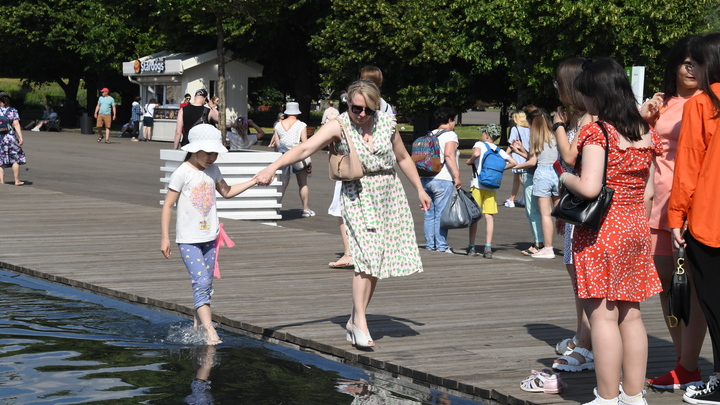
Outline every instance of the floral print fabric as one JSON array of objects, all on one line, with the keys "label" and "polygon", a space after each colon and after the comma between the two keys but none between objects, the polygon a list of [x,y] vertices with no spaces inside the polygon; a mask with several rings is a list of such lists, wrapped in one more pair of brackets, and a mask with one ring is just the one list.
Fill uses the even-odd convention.
[{"label": "floral print fabric", "polygon": [[[0,135],[0,165],[4,168],[10,167],[14,164],[26,164],[26,157],[18,142],[17,134],[13,126],[10,131],[4,135]],[[0,108],[0,114],[4,115],[12,121],[19,121],[19,115],[16,109],[11,107]]]},{"label": "floral print fabric", "polygon": [[[618,149],[619,134],[612,125],[605,123],[609,138],[609,151],[607,173],[607,185],[615,190],[611,206],[599,231],[583,227],[575,227],[572,245],[576,274],[575,291],[579,298],[605,298],[611,301],[641,302],[663,290],[651,254],[650,229],[644,206],[644,191],[653,157],[660,154],[662,150],[660,136],[652,129],[652,147]],[[578,150],[581,154],[585,145],[597,145],[605,148],[605,138],[598,124],[592,123],[583,127],[578,143]]]},{"label": "floral print fabric", "polygon": [[[396,161],[393,150],[392,137],[395,133],[395,118],[393,114],[376,112],[373,132],[372,149],[364,140],[346,112],[338,117],[347,130],[346,135],[352,140],[366,175],[359,180],[343,182],[341,194],[341,210],[347,229],[347,234],[356,272],[364,272],[380,279],[408,275],[422,271],[422,265],[416,240],[412,215],[403,187],[394,168]],[[335,146],[340,153],[348,153],[347,141],[343,141]]]}]

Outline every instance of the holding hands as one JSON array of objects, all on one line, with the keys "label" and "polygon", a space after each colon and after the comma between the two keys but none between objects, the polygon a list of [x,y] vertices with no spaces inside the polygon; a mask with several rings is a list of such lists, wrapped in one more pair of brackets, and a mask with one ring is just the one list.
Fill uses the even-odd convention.
[{"label": "holding hands", "polygon": [[273,170],[269,166],[259,172],[251,179],[261,186],[267,186],[274,180],[275,174],[275,170]]}]

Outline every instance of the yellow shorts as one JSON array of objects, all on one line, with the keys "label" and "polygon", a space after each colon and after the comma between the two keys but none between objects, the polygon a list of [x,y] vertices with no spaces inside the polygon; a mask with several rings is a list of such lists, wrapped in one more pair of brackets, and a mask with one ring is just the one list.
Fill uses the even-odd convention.
[{"label": "yellow shorts", "polygon": [[480,206],[482,210],[483,214],[488,214],[493,215],[498,213],[496,198],[496,191],[492,190],[484,190],[473,187],[471,187],[471,191],[473,196],[475,200]]}]

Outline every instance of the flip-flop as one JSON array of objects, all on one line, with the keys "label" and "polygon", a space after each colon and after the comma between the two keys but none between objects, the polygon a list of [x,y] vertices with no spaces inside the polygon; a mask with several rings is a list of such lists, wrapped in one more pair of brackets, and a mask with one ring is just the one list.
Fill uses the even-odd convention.
[{"label": "flip-flop", "polygon": [[338,263],[338,261],[333,262],[329,262],[328,264],[330,268],[343,268],[354,267],[354,265],[351,258],[350,261],[343,263]]},{"label": "flip-flop", "polygon": [[537,248],[539,247],[533,245],[531,246],[525,250],[520,251],[523,255],[530,256],[533,254],[538,253],[541,248]]}]

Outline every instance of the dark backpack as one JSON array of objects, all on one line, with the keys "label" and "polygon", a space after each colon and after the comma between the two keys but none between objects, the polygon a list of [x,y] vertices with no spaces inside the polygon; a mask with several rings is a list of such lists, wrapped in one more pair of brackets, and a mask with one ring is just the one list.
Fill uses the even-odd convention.
[{"label": "dark backpack", "polygon": [[4,135],[10,132],[12,128],[12,120],[6,115],[8,110],[9,109],[5,109],[5,111],[0,111],[0,135]]},{"label": "dark backpack", "polygon": [[483,156],[481,162],[481,167],[478,174],[478,180],[479,184],[487,188],[496,189],[500,188],[501,183],[506,164],[505,159],[501,156],[498,148],[492,149],[486,141],[485,144],[487,150]]},{"label": "dark backpack", "polygon": [[411,149],[411,157],[414,162],[420,177],[432,177],[436,175],[442,170],[443,164],[441,157],[441,150],[438,136],[447,131],[441,130],[435,134],[431,131],[425,135],[419,137],[413,141]]}]

